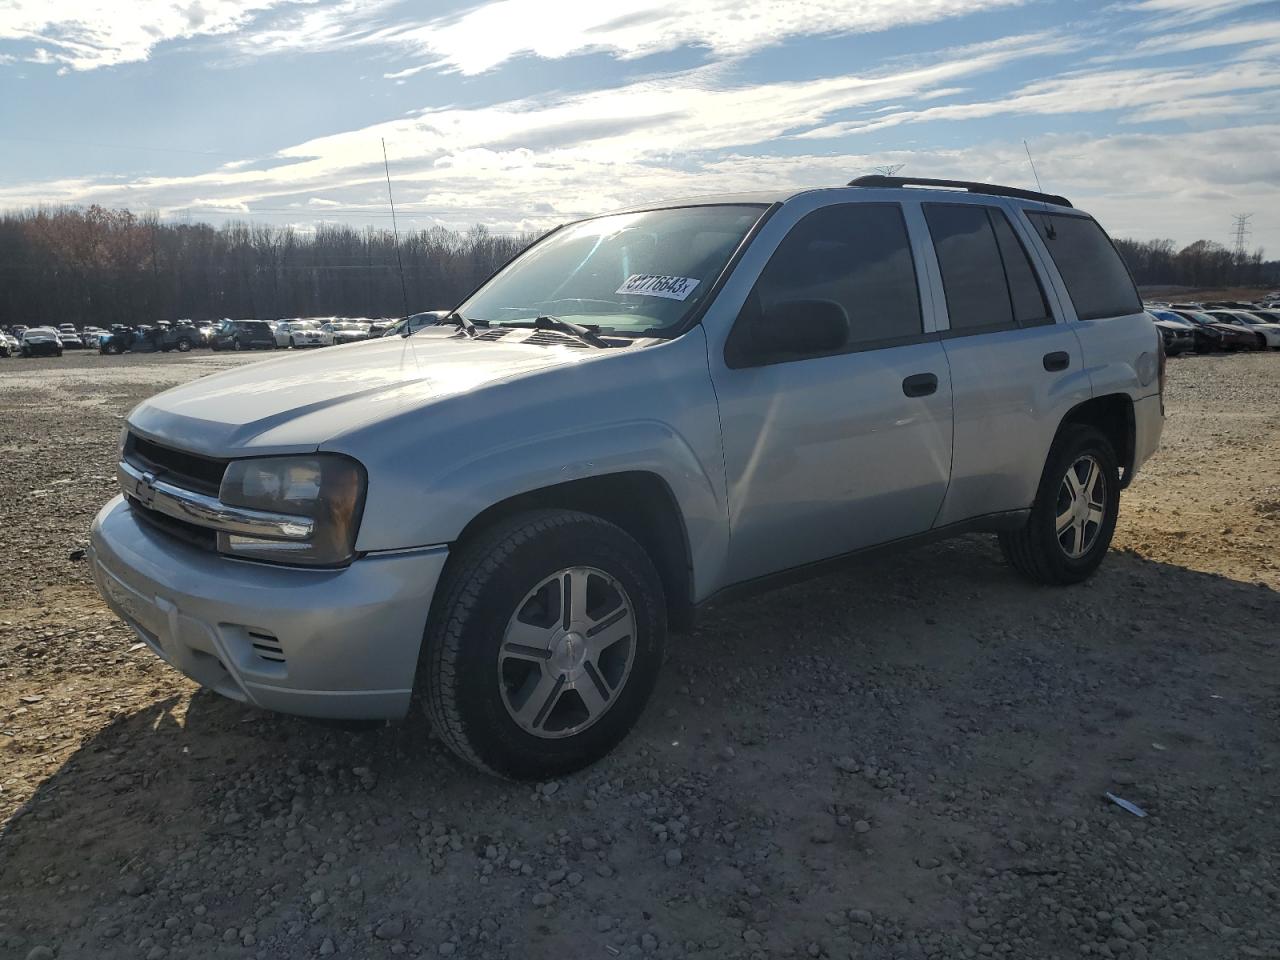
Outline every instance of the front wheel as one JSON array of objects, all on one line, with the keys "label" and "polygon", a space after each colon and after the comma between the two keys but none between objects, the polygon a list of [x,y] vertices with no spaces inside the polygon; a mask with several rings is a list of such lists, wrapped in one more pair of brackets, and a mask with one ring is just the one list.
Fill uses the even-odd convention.
[{"label": "front wheel", "polygon": [[419,663],[417,683],[434,729],[453,753],[482,770],[514,779],[544,779],[566,774],[598,760],[622,740],[639,717],[655,685],[665,643],[666,617],[662,583],[648,555],[626,531],[598,517],[568,510],[540,510],[516,515],[500,522],[461,548],[439,586]]},{"label": "front wheel", "polygon": [[179,339],[176,343],[177,350],[180,352],[189,352],[192,348],[192,341],[189,339],[184,337]]},{"label": "front wheel", "polygon": [[1095,571],[1105,556],[1114,532],[1119,506],[1119,472],[1115,452],[1103,433],[1091,426],[1076,424],[1065,426],[1052,446],[1029,519],[1020,531],[1000,534],[999,541],[1006,559],[1020,574],[1036,582],[1048,584],[1069,584],[1083,581]]},{"label": "front wheel", "polygon": [[240,351],[244,349],[243,345],[239,339],[234,339],[232,342],[234,351]]}]

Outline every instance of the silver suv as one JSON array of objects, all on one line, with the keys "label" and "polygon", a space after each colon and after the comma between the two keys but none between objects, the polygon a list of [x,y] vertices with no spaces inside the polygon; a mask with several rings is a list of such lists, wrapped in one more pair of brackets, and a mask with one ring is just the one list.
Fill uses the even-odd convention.
[{"label": "silver suv", "polygon": [[92,563],[103,597],[157,654],[204,686],[264,708],[321,717],[398,718],[419,700],[439,735],[464,760],[505,777],[544,778],[582,767],[610,750],[636,721],[654,686],[669,631],[686,631],[707,601],[815,573],[873,550],[977,531],[995,532],[1012,567],[1038,583],[1067,584],[1089,577],[1109,549],[1122,489],[1157,446],[1162,427],[1163,351],[1124,264],[1099,224],[1059,197],[982,184],[872,177],[841,188],[683,200],[585,220],[556,229],[512,261],[439,323],[411,334],[249,365],[187,384],[145,401],[129,415],[117,467],[122,491],[93,522]]}]

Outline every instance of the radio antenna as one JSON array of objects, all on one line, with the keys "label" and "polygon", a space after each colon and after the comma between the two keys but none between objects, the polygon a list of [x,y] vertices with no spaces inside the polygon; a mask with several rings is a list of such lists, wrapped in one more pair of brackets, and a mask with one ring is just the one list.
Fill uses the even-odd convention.
[{"label": "radio antenna", "polygon": [[403,316],[409,316],[409,309],[406,284],[393,197],[385,142],[385,138],[380,138],[384,157],[384,163],[393,227],[393,235],[395,243],[404,311]]},{"label": "radio antenna", "polygon": [[[1024,149],[1026,153],[1037,187],[1037,192],[1041,194],[1042,198],[1042,206],[1045,213],[1047,213],[1047,202],[1043,200],[1043,190],[1038,176],[1027,140],[1023,138]],[[1046,217],[1046,238],[1050,240],[1056,239],[1056,232],[1050,219]]]}]

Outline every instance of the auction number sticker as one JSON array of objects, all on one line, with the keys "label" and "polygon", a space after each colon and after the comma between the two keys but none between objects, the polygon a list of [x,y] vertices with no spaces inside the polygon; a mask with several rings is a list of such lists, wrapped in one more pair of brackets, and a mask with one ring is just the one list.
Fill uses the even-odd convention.
[{"label": "auction number sticker", "polygon": [[686,299],[700,281],[696,278],[692,278],[663,275],[633,274],[614,293],[619,294],[632,294],[659,297],[682,301]]}]

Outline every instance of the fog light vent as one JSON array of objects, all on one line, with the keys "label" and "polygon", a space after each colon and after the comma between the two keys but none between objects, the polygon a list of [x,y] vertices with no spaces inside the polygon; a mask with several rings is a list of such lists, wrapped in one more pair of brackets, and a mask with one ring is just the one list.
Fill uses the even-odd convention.
[{"label": "fog light vent", "polygon": [[286,660],[282,646],[277,638],[273,635],[253,630],[246,631],[255,653],[260,659],[271,663],[284,664]]}]

